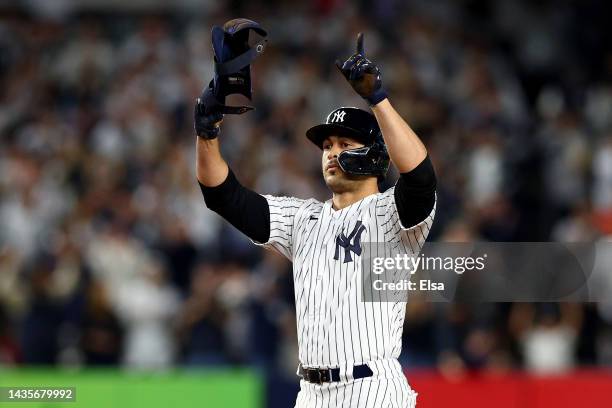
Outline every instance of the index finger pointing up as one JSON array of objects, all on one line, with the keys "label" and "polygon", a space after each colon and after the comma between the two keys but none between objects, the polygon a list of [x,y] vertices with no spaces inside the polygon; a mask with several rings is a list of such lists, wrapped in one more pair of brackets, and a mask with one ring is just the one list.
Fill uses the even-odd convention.
[{"label": "index finger pointing up", "polygon": [[364,44],[363,46],[364,40],[364,35],[361,31],[358,35],[357,40],[357,47],[356,52],[361,55],[364,56]]}]

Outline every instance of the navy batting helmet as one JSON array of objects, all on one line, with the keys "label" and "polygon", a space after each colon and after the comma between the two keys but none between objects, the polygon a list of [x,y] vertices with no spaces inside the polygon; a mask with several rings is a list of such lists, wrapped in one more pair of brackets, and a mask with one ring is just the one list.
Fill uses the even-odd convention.
[{"label": "navy batting helmet", "polygon": [[338,159],[339,164],[343,171],[349,174],[358,175],[384,176],[388,171],[390,160],[381,132],[375,117],[368,112],[354,107],[341,107],[333,111],[328,115],[324,124],[317,125],[309,129],[306,133],[307,138],[322,149],[324,139],[332,135],[349,137],[363,143],[364,147],[346,150],[339,154]]}]

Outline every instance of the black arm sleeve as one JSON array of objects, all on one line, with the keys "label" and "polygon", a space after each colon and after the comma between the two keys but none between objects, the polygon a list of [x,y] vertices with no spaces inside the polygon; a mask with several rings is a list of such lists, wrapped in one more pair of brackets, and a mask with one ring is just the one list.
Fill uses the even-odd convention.
[{"label": "black arm sleeve", "polygon": [[239,230],[253,240],[260,243],[264,243],[269,240],[270,232],[270,214],[268,202],[264,197],[248,189],[240,184],[231,169],[230,170],[226,180],[216,187],[207,187],[199,183],[207,207],[219,214]]},{"label": "black arm sleeve", "polygon": [[428,155],[416,168],[407,173],[401,173],[395,187],[394,194],[397,207],[402,226],[408,228],[418,224],[427,218],[434,206],[435,202],[436,176],[431,162]]}]

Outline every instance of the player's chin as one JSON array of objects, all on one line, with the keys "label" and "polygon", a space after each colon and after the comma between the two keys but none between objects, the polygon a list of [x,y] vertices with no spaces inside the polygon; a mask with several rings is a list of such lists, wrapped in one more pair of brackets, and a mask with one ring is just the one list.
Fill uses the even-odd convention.
[{"label": "player's chin", "polygon": [[337,168],[333,168],[328,170],[323,170],[323,176],[326,183],[333,182],[336,180],[341,180],[346,178],[346,175],[341,169]]},{"label": "player's chin", "polygon": [[339,177],[335,172],[323,171],[323,177],[326,184],[329,185],[330,183],[334,183],[334,181],[339,179]]},{"label": "player's chin", "polygon": [[324,179],[326,184],[331,191],[335,193],[339,193],[350,190],[352,183],[348,175],[341,171],[335,171],[331,172],[324,172]]}]

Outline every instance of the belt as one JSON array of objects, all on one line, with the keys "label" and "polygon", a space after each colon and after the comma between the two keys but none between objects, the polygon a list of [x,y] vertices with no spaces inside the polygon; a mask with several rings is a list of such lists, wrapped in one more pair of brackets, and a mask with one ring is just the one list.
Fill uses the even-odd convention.
[{"label": "belt", "polygon": [[[300,363],[298,370],[298,376],[308,382],[318,384],[333,382],[340,382],[340,368],[309,368],[303,367]],[[374,374],[368,365],[359,365],[353,367],[353,379],[357,379],[370,377]]]}]

